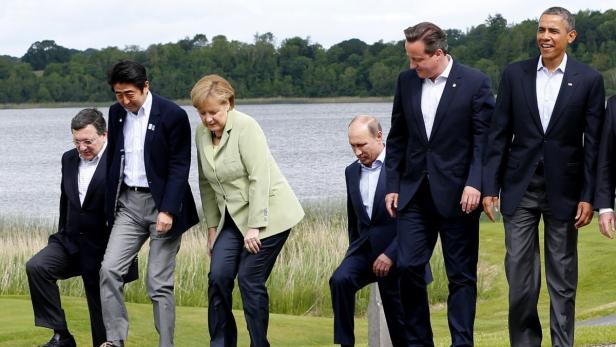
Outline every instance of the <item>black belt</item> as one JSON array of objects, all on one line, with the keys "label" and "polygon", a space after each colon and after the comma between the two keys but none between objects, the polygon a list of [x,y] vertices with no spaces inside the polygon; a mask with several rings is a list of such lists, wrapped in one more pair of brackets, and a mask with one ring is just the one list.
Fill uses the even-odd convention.
[{"label": "black belt", "polygon": [[146,193],[150,193],[151,191],[149,187],[135,187],[127,186],[126,184],[122,184],[122,190],[130,190],[130,191]]}]

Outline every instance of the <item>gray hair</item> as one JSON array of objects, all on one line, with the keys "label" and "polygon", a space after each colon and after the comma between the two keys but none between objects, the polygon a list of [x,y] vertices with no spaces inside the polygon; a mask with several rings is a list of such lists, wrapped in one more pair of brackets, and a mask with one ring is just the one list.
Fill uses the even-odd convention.
[{"label": "gray hair", "polygon": [[561,17],[565,22],[567,26],[567,31],[570,32],[574,30],[575,30],[575,18],[571,13],[571,12],[566,9],[562,7],[551,7],[547,9],[541,14],[541,16],[546,15],[557,15]]},{"label": "gray hair", "polygon": [[407,42],[412,43],[421,40],[425,45],[425,53],[430,54],[434,54],[440,48],[446,55],[448,51],[447,33],[435,24],[428,22],[422,22],[404,30],[405,37]]},{"label": "gray hair", "polygon": [[76,131],[77,130],[81,130],[89,125],[93,125],[96,130],[98,135],[103,135],[106,131],[106,122],[101,112],[95,108],[87,108],[78,112],[78,113],[71,121],[71,129]]},{"label": "gray hair", "polygon": [[382,132],[382,128],[380,123],[376,117],[369,115],[358,115],[353,118],[349,124],[348,128],[349,127],[355,123],[360,123],[366,126],[371,134],[375,137],[378,135],[378,132]]}]

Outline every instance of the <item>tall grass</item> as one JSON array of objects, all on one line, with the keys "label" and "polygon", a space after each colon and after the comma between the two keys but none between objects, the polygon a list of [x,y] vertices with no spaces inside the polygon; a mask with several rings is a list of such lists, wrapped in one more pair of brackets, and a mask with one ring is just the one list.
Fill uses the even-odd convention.
[{"label": "tall grass", "polygon": [[[290,314],[328,316],[332,314],[330,293],[328,283],[329,278],[344,256],[348,245],[347,223],[343,202],[326,202],[307,206],[305,218],[294,228],[279,257],[268,282],[271,312]],[[55,222],[47,220],[0,218],[0,295],[28,295],[25,261],[46,245],[48,236],[56,230]],[[209,259],[206,249],[206,229],[202,224],[183,234],[181,249],[177,256],[175,293],[177,304],[184,306],[207,306],[207,275],[209,267]],[[434,280],[430,288],[430,299],[432,304],[447,302],[447,279],[440,249],[438,245],[431,262]],[[140,279],[125,286],[126,301],[144,303],[148,301],[145,284],[148,246],[146,242],[140,253]],[[79,277],[59,282],[62,295],[83,296],[83,287]],[[493,278],[491,270],[480,263],[479,281],[478,286],[480,298],[489,287]],[[368,288],[358,292],[356,312],[361,315],[366,312],[369,296]],[[234,291],[234,308],[242,309],[237,285]]]}]

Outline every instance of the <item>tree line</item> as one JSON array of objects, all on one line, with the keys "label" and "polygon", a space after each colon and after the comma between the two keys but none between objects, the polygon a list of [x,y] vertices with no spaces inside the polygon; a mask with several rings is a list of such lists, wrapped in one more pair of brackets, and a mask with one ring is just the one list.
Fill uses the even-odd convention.
[{"label": "tree line", "polygon": [[[391,96],[394,91],[397,75],[409,67],[403,46],[404,40],[401,32],[401,40],[396,42],[377,42],[369,44],[354,38],[340,42],[327,49],[308,38],[293,37],[282,40],[279,45],[273,33],[255,34],[252,44],[228,39],[221,34],[210,39],[201,34],[172,43],[154,44],[144,49],[137,46],[128,46],[123,49],[112,47],[80,51],[63,47],[50,40],[34,42],[23,57],[0,56],[0,103],[57,102],[97,102],[114,100],[106,81],[107,70],[118,61],[127,59],[138,61],[148,68],[150,82],[154,91],[171,99],[187,99],[193,84],[204,74],[217,73],[230,80],[239,98],[368,96]],[[487,18],[484,23],[465,30],[447,29],[450,51],[454,59],[479,69],[491,77],[496,92],[501,72],[508,63],[538,55],[536,39],[537,20],[527,20],[511,25],[499,14]],[[570,47],[569,54],[576,59],[593,67],[604,74],[608,96],[616,93],[616,10],[611,9],[604,12],[587,10],[576,13],[577,40]]]}]

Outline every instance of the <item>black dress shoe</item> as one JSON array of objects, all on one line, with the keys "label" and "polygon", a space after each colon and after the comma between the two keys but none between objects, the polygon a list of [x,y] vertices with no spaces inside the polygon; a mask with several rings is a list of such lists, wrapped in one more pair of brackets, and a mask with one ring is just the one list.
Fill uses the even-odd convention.
[{"label": "black dress shoe", "polygon": [[68,336],[63,337],[62,338],[60,334],[57,333],[52,336],[52,338],[45,344],[38,347],[76,347],[76,343],[73,336],[69,334]]}]

